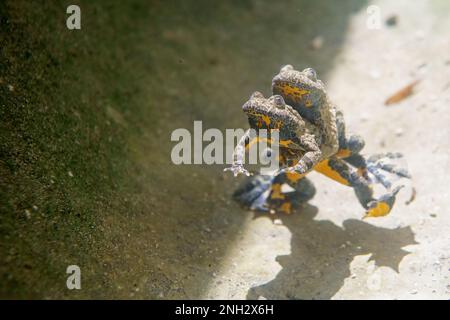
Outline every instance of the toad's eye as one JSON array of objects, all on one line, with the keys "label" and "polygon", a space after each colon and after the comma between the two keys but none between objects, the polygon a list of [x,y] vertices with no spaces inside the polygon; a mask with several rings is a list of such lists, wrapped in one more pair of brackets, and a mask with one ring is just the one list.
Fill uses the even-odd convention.
[{"label": "toad's eye", "polygon": [[273,100],[274,104],[277,108],[284,109],[285,105],[285,102],[282,96],[278,95],[274,95],[276,96],[273,96]]},{"label": "toad's eye", "polygon": [[311,68],[307,68],[303,70],[303,72],[310,80],[315,81],[317,80],[317,74],[315,70]]}]

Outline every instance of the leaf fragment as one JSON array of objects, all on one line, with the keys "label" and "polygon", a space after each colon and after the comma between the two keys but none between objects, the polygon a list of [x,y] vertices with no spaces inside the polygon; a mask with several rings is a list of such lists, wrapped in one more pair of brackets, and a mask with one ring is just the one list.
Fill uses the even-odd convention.
[{"label": "leaf fragment", "polygon": [[411,95],[413,92],[414,87],[418,84],[420,80],[416,80],[411,83],[398,91],[396,93],[392,95],[385,101],[385,105],[389,105],[400,102],[401,101]]}]

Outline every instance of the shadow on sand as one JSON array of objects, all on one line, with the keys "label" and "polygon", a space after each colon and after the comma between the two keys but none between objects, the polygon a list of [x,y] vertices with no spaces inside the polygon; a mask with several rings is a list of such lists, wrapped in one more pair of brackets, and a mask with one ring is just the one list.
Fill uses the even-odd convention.
[{"label": "shadow on sand", "polygon": [[277,256],[277,261],[283,268],[273,280],[263,285],[251,288],[247,295],[247,299],[256,299],[261,296],[270,299],[328,299],[333,297],[343,285],[346,278],[350,276],[350,264],[355,256],[371,254],[369,261],[373,260],[377,266],[388,266],[397,272],[401,260],[410,253],[402,249],[406,246],[416,244],[414,234],[409,226],[395,229],[390,229],[374,226],[361,220],[351,219],[345,220],[342,228],[329,221],[320,221],[314,219],[318,211],[316,207],[307,205],[300,214],[295,214],[288,216],[279,216],[283,223],[291,231],[291,255]]}]

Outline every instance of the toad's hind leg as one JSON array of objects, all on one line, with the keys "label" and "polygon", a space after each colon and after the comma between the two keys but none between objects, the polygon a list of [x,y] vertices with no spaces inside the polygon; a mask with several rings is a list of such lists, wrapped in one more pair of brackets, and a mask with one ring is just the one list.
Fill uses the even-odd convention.
[{"label": "toad's hind leg", "polygon": [[337,110],[336,115],[336,122],[338,133],[339,148],[338,151],[335,155],[337,157],[343,159],[348,163],[358,169],[358,174],[362,176],[368,180],[367,169],[367,164],[366,160],[360,153],[364,147],[365,143],[362,137],[358,135],[352,135],[347,138],[345,124],[343,114],[340,110]]},{"label": "toad's hind leg", "polygon": [[[312,198],[315,193],[315,189],[312,183],[301,175],[294,173],[280,173],[276,176],[260,175],[252,176],[245,181],[233,194],[233,198],[244,207],[251,210],[260,211],[267,211],[272,210],[288,214]],[[288,192],[282,192],[280,187],[284,184],[288,184],[295,190]]]},{"label": "toad's hind leg", "polygon": [[399,190],[399,188],[385,194],[377,200],[373,198],[373,191],[371,186],[368,181],[359,175],[356,170],[350,166],[341,159],[334,157],[333,158],[325,160],[318,164],[314,169],[318,172],[342,184],[352,187],[361,205],[367,210],[366,215],[371,217],[387,215],[391,210],[395,201],[395,197]]},{"label": "toad's hind leg", "polygon": [[[293,210],[298,208],[312,198],[315,194],[316,190],[312,182],[301,174],[293,172],[280,172],[275,177],[272,183],[271,190],[267,200],[267,205],[269,209],[287,214],[291,214]],[[281,187],[286,184],[293,188],[293,191],[283,192]]]},{"label": "toad's hind leg", "polygon": [[367,161],[359,152],[363,149],[364,145],[364,140],[359,135],[354,135],[349,138],[346,138],[344,144],[340,146],[338,153],[335,156],[342,159],[347,163],[351,165],[357,169],[357,173],[361,176],[368,180],[369,180],[368,171],[368,166]]},{"label": "toad's hind leg", "polygon": [[390,153],[376,154],[371,156],[367,159],[360,154],[365,145],[365,143],[362,137],[358,135],[353,135],[347,136],[344,119],[342,111],[338,110],[336,112],[336,123],[338,134],[339,148],[335,156],[342,159],[347,163],[356,168],[359,175],[369,181],[369,172],[375,177],[376,181],[380,182],[385,188],[389,189],[392,184],[388,177],[384,174],[387,172],[401,178],[411,178],[408,172],[405,168],[401,168],[396,165],[388,163],[385,160],[397,159],[403,156],[399,153]]},{"label": "toad's hind leg", "polygon": [[376,154],[366,158],[360,154],[360,153],[364,146],[364,140],[359,135],[353,135],[347,138],[340,139],[339,144],[339,150],[335,156],[342,159],[347,163],[356,168],[358,174],[368,180],[369,180],[369,173],[372,174],[376,181],[380,182],[385,188],[390,189],[391,185],[390,177],[386,175],[387,172],[397,177],[404,178],[411,178],[407,170],[387,161],[400,158],[403,156],[398,153],[394,153]]},{"label": "toad's hind leg", "polygon": [[268,209],[264,207],[264,204],[272,184],[273,176],[263,175],[256,175],[248,178],[242,185],[237,188],[233,194],[233,199],[235,200],[243,206],[250,209],[255,210],[267,211]]},{"label": "toad's hind leg", "polygon": [[351,156],[342,159],[349,164],[358,169],[358,174],[368,180],[369,180],[368,172],[375,178],[374,182],[380,182],[385,188],[390,189],[392,185],[392,179],[399,178],[411,178],[411,177],[407,169],[399,166],[396,164],[388,162],[393,159],[397,159],[402,157],[402,155],[398,153],[392,154],[394,153],[377,154],[366,158],[359,154],[355,153],[350,155]]}]

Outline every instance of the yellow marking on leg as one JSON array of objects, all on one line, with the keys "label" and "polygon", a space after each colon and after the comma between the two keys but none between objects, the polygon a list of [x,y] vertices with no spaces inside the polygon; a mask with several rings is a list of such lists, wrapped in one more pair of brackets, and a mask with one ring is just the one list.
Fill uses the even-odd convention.
[{"label": "yellow marking on leg", "polygon": [[289,181],[295,184],[296,183],[305,176],[305,174],[301,174],[294,172],[286,172],[286,176]]},{"label": "yellow marking on leg", "polygon": [[391,207],[385,202],[380,202],[376,204],[376,206],[368,210],[363,218],[364,219],[370,217],[377,217],[386,216],[391,211]]},{"label": "yellow marking on leg", "polygon": [[343,178],[339,173],[329,166],[329,160],[324,160],[317,164],[314,168],[314,170],[344,185],[350,186],[350,182]]},{"label": "yellow marking on leg", "polygon": [[291,144],[293,144],[293,141],[289,139],[290,140],[280,140],[279,142],[280,146],[287,147]]},{"label": "yellow marking on leg", "polygon": [[340,149],[335,155],[336,157],[343,158],[349,157],[352,153],[351,152],[349,149]]},{"label": "yellow marking on leg", "polygon": [[[269,144],[272,144],[273,142],[271,138],[265,138],[255,137],[254,139],[249,142],[246,146],[247,151],[249,147],[249,146],[257,142],[261,142],[259,141],[265,142]],[[290,140],[281,140],[278,142],[280,146],[285,147],[289,147],[289,145],[294,144],[295,144],[292,140],[288,139]]]},{"label": "yellow marking on leg", "polygon": [[268,144],[272,143],[272,140],[268,138],[255,137],[245,146],[246,150],[250,150],[248,149],[254,144],[260,142],[266,142]]},{"label": "yellow marking on leg", "polygon": [[291,211],[292,207],[290,202],[286,202],[284,203],[280,206],[279,211],[280,211],[286,214],[291,214]]},{"label": "yellow marking on leg", "polygon": [[285,197],[281,192],[281,184],[280,184],[276,183],[278,184],[273,184],[271,190],[272,188],[271,196],[270,194],[271,199],[285,199]]},{"label": "yellow marking on leg", "polygon": [[251,146],[259,141],[259,137],[256,137],[254,138],[248,142],[248,145],[247,143],[245,147],[247,151],[248,150],[249,150]]}]

